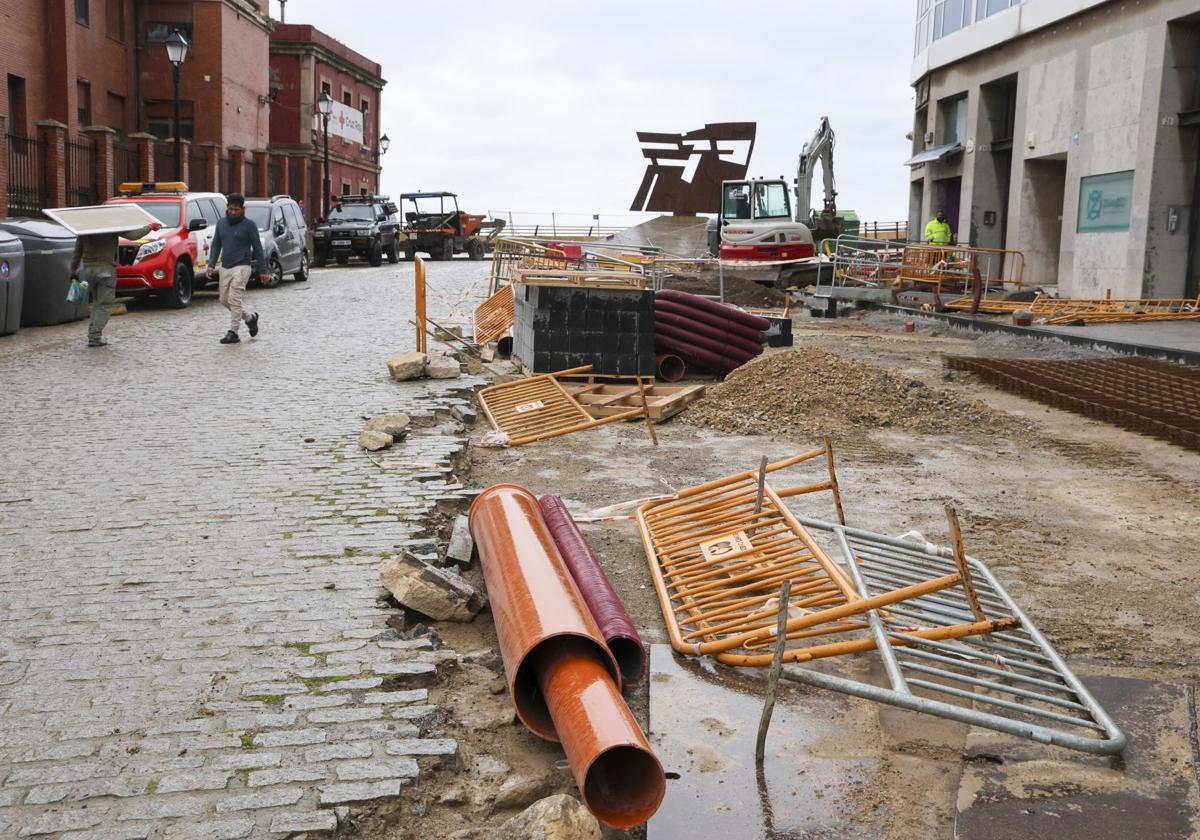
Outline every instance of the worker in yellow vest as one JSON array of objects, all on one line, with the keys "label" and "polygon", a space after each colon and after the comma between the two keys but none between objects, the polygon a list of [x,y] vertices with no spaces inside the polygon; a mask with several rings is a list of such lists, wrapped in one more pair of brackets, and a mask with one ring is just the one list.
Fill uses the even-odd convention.
[{"label": "worker in yellow vest", "polygon": [[944,210],[939,210],[936,215],[936,218],[930,220],[926,225],[924,238],[929,243],[935,245],[950,245],[952,237],[952,232],[949,224],[946,220]]}]

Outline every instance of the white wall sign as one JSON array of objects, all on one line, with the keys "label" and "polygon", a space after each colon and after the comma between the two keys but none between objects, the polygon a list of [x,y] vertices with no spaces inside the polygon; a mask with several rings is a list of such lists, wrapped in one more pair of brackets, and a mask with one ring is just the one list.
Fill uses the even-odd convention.
[{"label": "white wall sign", "polygon": [[[359,144],[363,144],[365,120],[363,112],[350,106],[334,101],[329,121],[329,133],[331,137],[340,137]],[[313,117],[313,128],[319,137],[323,129],[321,114],[317,113]]]}]

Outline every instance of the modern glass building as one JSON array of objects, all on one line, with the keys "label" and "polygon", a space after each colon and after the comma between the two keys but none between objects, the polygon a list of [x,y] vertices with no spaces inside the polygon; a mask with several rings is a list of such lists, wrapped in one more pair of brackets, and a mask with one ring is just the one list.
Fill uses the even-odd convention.
[{"label": "modern glass building", "polygon": [[1200,0],[917,0],[912,81],[916,96],[910,165],[910,229],[921,230],[937,209],[944,209],[960,243],[1022,251],[1027,284],[1058,287],[1060,295],[1079,297],[1193,297],[1200,294],[1200,190]]}]

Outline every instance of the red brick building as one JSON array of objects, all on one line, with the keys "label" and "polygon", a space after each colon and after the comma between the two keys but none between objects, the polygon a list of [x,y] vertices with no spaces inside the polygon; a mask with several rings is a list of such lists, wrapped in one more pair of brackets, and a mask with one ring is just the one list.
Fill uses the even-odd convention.
[{"label": "red brick building", "polygon": [[[89,204],[111,197],[121,180],[174,180],[173,80],[164,41],[177,28],[192,45],[180,74],[180,135],[183,141],[182,179],[194,190],[240,191],[250,195],[289,193],[319,209],[321,174],[318,148],[308,127],[317,93],[327,84],[343,115],[357,113],[366,130],[359,143],[344,139],[345,131],[330,131],[333,191],[376,189],[379,175],[374,147],[381,86],[380,67],[310,27],[277,24],[268,17],[266,0],[4,0],[0,7],[0,125],[0,215],[39,215],[42,207]],[[277,57],[271,32],[281,30]]]},{"label": "red brick building", "polygon": [[310,219],[321,213],[324,141],[316,104],[322,91],[328,92],[336,104],[329,130],[330,194],[378,192],[380,169],[379,135],[381,93],[385,83],[379,65],[311,26],[302,24],[278,24],[270,36],[270,82],[275,100],[270,123],[270,150],[273,155],[287,155],[291,161],[301,157],[308,187],[305,197]]}]

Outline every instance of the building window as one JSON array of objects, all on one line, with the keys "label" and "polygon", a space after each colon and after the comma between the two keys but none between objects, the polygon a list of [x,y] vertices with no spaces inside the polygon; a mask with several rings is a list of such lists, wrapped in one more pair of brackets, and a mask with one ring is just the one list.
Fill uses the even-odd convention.
[{"label": "building window", "polygon": [[121,41],[125,41],[125,18],[124,13],[125,5],[124,0],[106,0],[106,25],[108,37]]},{"label": "building window", "polygon": [[156,21],[147,21],[146,26],[146,44],[164,44],[173,31],[177,29],[186,39],[191,47],[195,46],[192,23],[188,22]]},{"label": "building window", "polygon": [[90,25],[89,0],[75,0],[75,15],[77,23],[85,25]]},{"label": "building window", "polygon": [[938,146],[963,142],[966,136],[967,116],[967,98],[965,94],[957,97],[943,99],[938,102],[938,118],[937,122],[938,138]]},{"label": "building window", "polygon": [[1081,178],[1077,224],[1077,233],[1126,231],[1130,228],[1134,170],[1119,172]]},{"label": "building window", "polygon": [[9,131],[14,134],[23,136],[27,134],[27,117],[25,87],[25,78],[9,74],[7,78],[7,85],[9,109]]},{"label": "building window", "polygon": [[91,87],[89,82],[84,80],[77,80],[77,125],[80,130],[92,124],[91,97]]},{"label": "building window", "polygon": [[342,195],[347,195],[351,194],[352,186],[349,181],[342,181],[341,192]]},{"label": "building window", "polygon": [[320,84],[320,92],[330,94],[332,97],[331,84],[329,81],[322,80]]},{"label": "building window", "polygon": [[343,89],[342,96],[342,102],[345,106],[353,108],[353,94],[348,90]]},{"label": "building window", "polygon": [[125,117],[125,97],[110,92],[107,95],[107,125],[116,131],[118,137],[124,136],[126,130]]},{"label": "building window", "polygon": [[[168,100],[145,100],[144,105],[147,123],[147,131],[160,140],[169,140],[174,138],[174,125],[173,102]],[[189,141],[194,141],[194,103],[190,100],[180,100],[180,138]]]},{"label": "building window", "polygon": [[931,42],[955,33],[968,26],[1000,12],[1019,5],[1024,0],[918,0],[914,55],[918,54],[928,47]]}]

